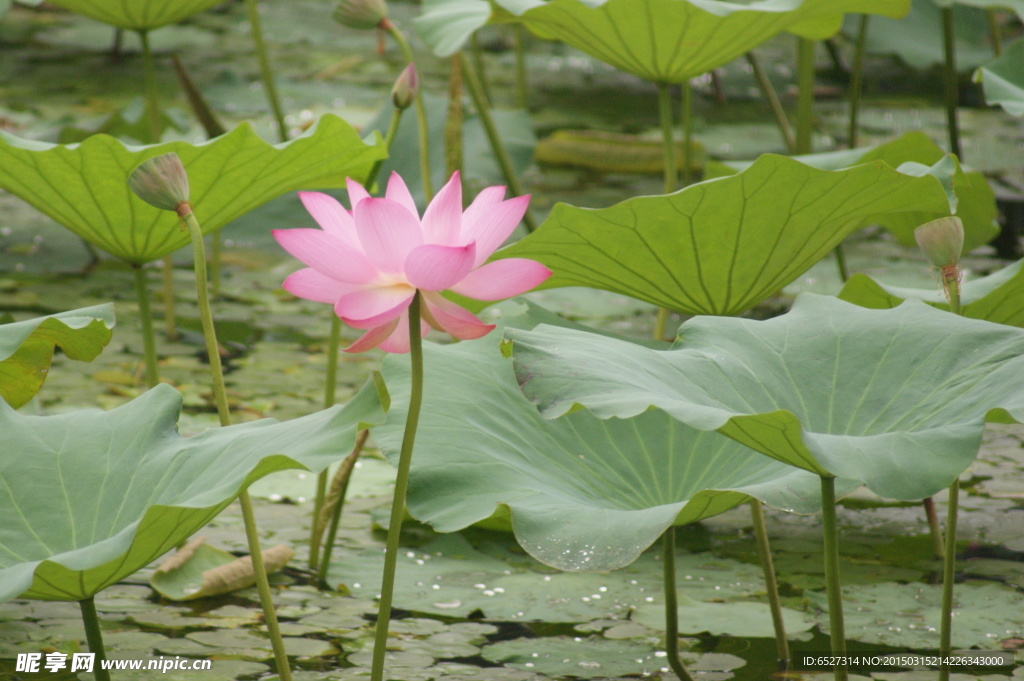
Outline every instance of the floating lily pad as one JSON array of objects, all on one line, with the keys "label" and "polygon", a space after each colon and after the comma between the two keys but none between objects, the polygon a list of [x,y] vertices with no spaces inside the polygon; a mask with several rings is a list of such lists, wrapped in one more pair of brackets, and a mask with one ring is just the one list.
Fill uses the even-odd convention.
[{"label": "floating lily pad", "polygon": [[[965,281],[961,286],[961,311],[964,316],[1024,328],[1024,260],[1020,260],[983,278]],[[856,273],[848,280],[839,294],[839,298],[863,307],[875,309],[889,309],[897,306],[907,299],[918,299],[940,309],[949,310],[949,305],[944,294],[936,287],[929,289],[919,289],[884,285],[861,273]]]},{"label": "floating lily pad", "polygon": [[737,175],[700,183],[670,195],[633,198],[608,208],[595,210],[558,204],[537,231],[502,251],[501,256],[537,259],[555,272],[544,287],[587,286],[625,294],[663,307],[692,314],[735,315],[772,296],[832,250],[845,236],[875,219],[904,214],[937,218],[949,214],[950,204],[940,181],[932,176],[909,176],[877,161],[838,171],[823,171],[782,156],[765,155]]},{"label": "floating lily pad", "polygon": [[220,4],[223,0],[51,0],[53,4],[114,26],[140,31],[144,31],[171,24]]},{"label": "floating lily pad", "polygon": [[986,102],[991,105],[998,105],[1014,116],[1024,115],[1024,39],[1018,39],[1006,47],[1002,55],[996,59],[981,66],[975,74],[975,80],[982,83]]},{"label": "floating lily pad", "polygon": [[660,670],[664,663],[664,657],[656,657],[656,651],[651,645],[625,640],[613,641],[606,639],[556,636],[537,639],[522,638],[508,641],[502,641],[486,646],[481,653],[484,659],[505,664],[514,668],[546,674],[559,677],[604,678],[636,674],[646,674]]},{"label": "floating lily pad", "polygon": [[380,404],[372,387],[348,404],[282,424],[269,419],[214,430],[183,440],[174,427],[183,399],[171,386],[160,385],[124,406],[108,412],[87,410],[52,416],[24,416],[0,403],[0,429],[5,434],[0,449],[0,487],[7,500],[0,508],[0,601],[16,597],[81,601],[128,576],[188,537],[220,512],[250,482],[273,471],[295,467],[319,471],[352,447],[358,428],[379,420]]},{"label": "floating lily pad", "polygon": [[0,151],[6,160],[0,168],[0,187],[20,197],[87,241],[128,262],[137,264],[152,261],[190,243],[187,231],[181,229],[176,214],[147,205],[128,189],[127,176],[145,159],[171,152],[177,153],[188,173],[192,202],[205,234],[215,231],[254,208],[288,191],[343,186],[346,176],[363,178],[375,161],[387,155],[380,137],[368,145],[349,124],[333,115],[324,116],[300,138],[273,146],[260,139],[247,122],[227,134],[200,145],[176,142],[132,148],[111,137],[99,134],[75,145],[56,145],[22,139],[0,130]]},{"label": "floating lily pad", "polygon": [[[683,606],[678,609],[679,617],[679,631],[683,634],[699,634],[703,632],[725,633],[731,636],[772,638],[776,633],[770,612],[764,603],[743,601],[724,603],[701,603]],[[788,608],[781,608],[786,632],[792,633],[805,631],[815,626],[815,621],[804,613]],[[650,609],[645,609],[636,615],[635,621],[656,628],[664,628],[664,613],[658,613]]]},{"label": "floating lily pad", "polygon": [[[537,560],[566,571],[607,571],[628,565],[672,524],[694,522],[732,508],[754,496],[774,506],[810,513],[821,506],[818,477],[793,470],[725,437],[685,426],[664,412],[653,410],[628,420],[603,421],[584,411],[553,421],[544,419],[519,391],[511,362],[501,356],[499,333],[482,339],[445,346],[428,345],[425,349],[426,389],[411,472],[408,505],[410,514],[444,532],[456,531],[497,514],[510,515],[517,541]],[[409,393],[409,365],[406,357],[392,356],[386,359],[383,372],[394,398],[387,422],[373,430],[378,445],[396,463],[402,440]],[[533,306],[530,312],[505,322],[510,327],[531,328],[543,320],[557,322],[558,318]]]},{"label": "floating lily pad", "polygon": [[1024,330],[955,316],[911,300],[892,310],[868,310],[828,297],[801,293],[790,313],[765,321],[703,317],[685,322],[673,350],[657,351],[631,343],[565,329],[541,327],[533,331],[506,331],[514,340],[516,374],[525,393],[550,417],[560,416],[578,402],[600,417],[631,417],[654,405],[694,428],[719,431],[776,459],[812,472],[858,480],[883,497],[911,500],[930,496],[947,486],[975,459],[985,421],[1013,422],[1024,418],[1024,390],[1014,376],[1024,369]]},{"label": "floating lily pad", "polygon": [[60,347],[64,354],[73,360],[92,361],[110,341],[115,320],[112,304],[106,304],[13,323],[0,324],[0,397],[14,408],[22,407],[38,392],[49,370],[55,348]]},{"label": "floating lily pad", "polygon": [[[797,156],[796,160],[822,170],[839,170],[874,161],[880,161],[909,174],[932,174],[947,188],[950,201],[950,212],[956,214],[964,224],[964,254],[991,241],[999,232],[995,195],[982,172],[961,169],[959,164],[950,165],[942,160],[950,158],[922,131],[911,131],[893,140],[871,147]],[[924,212],[917,214],[909,212],[884,214],[873,217],[870,221],[885,227],[904,245],[917,248],[913,229],[935,217],[934,213]],[[710,177],[728,176],[749,167],[750,161],[710,164]],[[922,166],[930,166],[925,172]]]},{"label": "floating lily pad", "polygon": [[417,32],[438,56],[448,56],[460,48],[475,30],[488,21],[517,21],[541,38],[562,41],[615,67],[654,82],[679,83],[702,74],[741,55],[784,30],[815,39],[824,39],[839,30],[845,12],[880,13],[894,18],[905,15],[911,4],[906,0],[761,0],[744,4],[706,0],[609,0],[585,3],[574,0],[497,0],[492,8],[482,0],[441,0],[425,3],[424,12],[415,22]]}]

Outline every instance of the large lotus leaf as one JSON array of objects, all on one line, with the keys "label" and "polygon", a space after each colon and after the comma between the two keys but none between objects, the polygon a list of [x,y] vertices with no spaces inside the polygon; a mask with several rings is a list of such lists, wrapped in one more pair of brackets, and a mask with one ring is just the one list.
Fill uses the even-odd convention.
[{"label": "large lotus leaf", "polygon": [[633,198],[606,209],[585,209],[558,203],[538,230],[500,253],[502,257],[523,257],[541,261],[555,273],[544,286],[586,286],[605,289],[692,314],[734,315],[745,311],[783,288],[828,253],[848,234],[880,216],[907,214],[937,218],[949,214],[950,205],[941,183],[936,177],[903,175],[879,160],[840,171],[822,171],[783,156],[765,155],[734,176],[699,183],[669,195]]},{"label": "large lotus leaf", "polygon": [[59,346],[65,355],[72,359],[90,361],[96,357],[111,339],[114,322],[113,304],[105,304],[14,323],[0,324],[0,398],[15,408],[23,406],[38,392],[49,370],[55,348]]},{"label": "large lotus leaf", "polygon": [[86,410],[45,417],[23,415],[0,403],[0,561],[0,602],[16,597],[50,600],[81,600],[130,575],[188,537],[212,519],[252,481],[287,467],[322,471],[352,448],[358,428],[382,421],[381,402],[372,383],[347,405],[283,423],[268,419],[212,430],[187,439],[179,437],[175,424],[183,401],[178,391],[162,384],[112,412]]},{"label": "large lotus leaf", "polygon": [[[603,421],[584,410],[554,421],[544,419],[519,391],[511,362],[501,356],[499,331],[482,339],[448,346],[429,345],[425,350],[426,388],[410,482],[409,511],[442,532],[456,531],[499,512],[509,513],[517,540],[535,559],[565,571],[606,571],[629,565],[672,524],[692,522],[723,512],[754,496],[774,506],[810,513],[820,507],[818,478],[772,460],[721,435],[688,427],[656,409],[631,419]],[[376,441],[395,463],[398,459],[407,411],[409,371],[408,357],[389,356],[383,374],[395,398],[387,422],[373,431]],[[508,326],[531,328],[542,318],[536,311],[507,321]]]},{"label": "large lotus leaf", "polygon": [[53,4],[111,25],[126,29],[144,31],[175,23],[222,3],[223,0],[50,0]]},{"label": "large lotus leaf", "polygon": [[96,135],[77,145],[55,145],[21,139],[0,130],[0,187],[15,194],[89,242],[126,261],[137,264],[152,261],[189,243],[189,235],[180,228],[176,214],[149,206],[131,192],[126,181],[131,171],[147,158],[175,151],[188,171],[192,203],[205,233],[212,232],[256,207],[288,191],[342,186],[347,176],[364,177],[375,161],[387,155],[383,143],[365,144],[354,129],[338,117],[327,115],[301,137],[273,147],[259,138],[247,122],[228,134],[197,146],[180,141],[148,146],[127,146],[107,135]]},{"label": "large lotus leaf", "polygon": [[541,38],[562,41],[617,68],[655,82],[678,83],[693,78],[734,59],[777,34],[788,31],[814,39],[824,39],[839,30],[845,12],[882,14],[901,18],[910,8],[910,0],[761,0],[745,4],[707,0],[609,0],[590,2],[575,0],[496,0],[492,6],[482,0],[435,0],[425,5],[423,14],[416,22],[416,30],[438,56],[446,56],[461,48],[470,34],[489,20],[519,22]]},{"label": "large lotus leaf", "polygon": [[[987,243],[998,234],[999,229],[996,221],[998,212],[994,192],[981,172],[961,169],[959,164],[943,161],[950,158],[922,131],[912,131],[888,142],[871,147],[797,156],[796,160],[822,170],[838,170],[874,161],[882,161],[893,167],[910,174],[911,163],[930,167],[927,172],[937,177],[952,195],[951,202],[964,225],[964,253]],[[934,218],[933,214],[907,212],[875,216],[870,221],[882,225],[907,246],[917,247],[913,232],[917,226]],[[750,166],[752,161],[709,164],[711,177],[720,177],[734,174]]]},{"label": "large lotus leaf", "polygon": [[998,105],[1014,116],[1024,115],[1024,39],[1019,39],[1006,47],[1001,56],[979,68],[975,75],[975,80],[982,82],[986,102],[991,105]]},{"label": "large lotus leaf", "polygon": [[[905,17],[898,20],[885,17],[871,17],[866,42],[866,51],[870,54],[895,56],[912,68],[923,70],[944,65],[941,9],[935,0],[916,0]],[[957,3],[953,8],[955,31],[955,48],[957,68],[961,73],[970,71],[991,59],[992,49],[988,41],[989,35],[986,12],[982,9]],[[849,15],[844,22],[844,32],[849,36],[857,35],[859,19]]]},{"label": "large lotus leaf", "polygon": [[[1024,328],[1024,260],[1020,260],[981,279],[965,281],[961,286],[961,311],[964,316]],[[919,299],[937,308],[949,310],[948,301],[938,285],[931,289],[918,289],[884,285],[863,274],[858,273],[852,276],[845,284],[838,296],[842,299],[866,308],[885,309],[896,307],[906,299]]]},{"label": "large lotus leaf", "polygon": [[924,498],[949,485],[976,457],[985,420],[1014,421],[1024,419],[1024,386],[1018,378],[1024,370],[1024,330],[955,316],[912,300],[890,310],[869,310],[829,297],[801,293],[790,313],[765,321],[704,317],[685,322],[673,350],[659,351],[576,331],[541,326],[532,331],[513,331],[516,374],[526,394],[550,417],[561,415],[578,402],[602,417],[631,417],[654,405],[699,430],[716,430],[783,462],[814,472],[859,480],[881,496],[905,500]]}]

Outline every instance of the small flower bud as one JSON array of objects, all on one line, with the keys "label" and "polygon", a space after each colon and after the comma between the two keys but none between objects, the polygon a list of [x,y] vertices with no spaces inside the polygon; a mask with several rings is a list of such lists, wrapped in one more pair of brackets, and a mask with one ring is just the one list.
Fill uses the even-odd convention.
[{"label": "small flower bud", "polygon": [[410,63],[400,74],[393,87],[391,94],[393,104],[397,109],[402,110],[409,108],[412,104],[418,91],[418,75],[414,64]]},{"label": "small flower bud", "polygon": [[128,179],[130,187],[137,196],[148,204],[163,210],[177,211],[180,205],[189,201],[189,188],[187,174],[177,154],[172,152],[148,159],[133,170]]},{"label": "small flower bud", "polygon": [[388,12],[385,0],[342,0],[334,10],[333,18],[346,27],[363,30],[378,28],[383,20],[387,18]]},{"label": "small flower bud", "polygon": [[916,241],[934,267],[943,268],[958,264],[963,246],[964,235],[962,221],[956,217],[945,217],[924,224],[916,228],[914,234]]}]

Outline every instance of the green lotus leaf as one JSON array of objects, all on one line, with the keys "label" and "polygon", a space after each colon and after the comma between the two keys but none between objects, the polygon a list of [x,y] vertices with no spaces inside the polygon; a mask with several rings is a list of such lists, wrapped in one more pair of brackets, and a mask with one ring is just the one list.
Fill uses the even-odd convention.
[{"label": "green lotus leaf", "polygon": [[840,171],[822,171],[783,156],[764,155],[743,171],[733,176],[700,183],[669,195],[633,198],[606,209],[585,209],[558,203],[538,230],[501,252],[501,257],[527,257],[542,262],[555,272],[544,287],[589,286],[628,295],[664,307],[693,314],[733,315],[743,312],[774,294],[812,266],[853,231],[879,218],[905,214],[938,218],[949,214],[950,206],[941,182],[934,176],[909,176],[878,160]]},{"label": "green lotus leaf", "polygon": [[[408,501],[410,514],[444,532],[453,532],[497,514],[509,516],[518,542],[539,561],[566,571],[605,571],[628,566],[671,525],[694,522],[732,508],[754,496],[773,506],[809,513],[820,507],[820,485],[817,477],[772,460],[724,436],[687,427],[664,412],[653,410],[631,419],[603,421],[584,410],[553,421],[544,419],[519,391],[511,362],[501,356],[499,332],[481,339],[447,346],[428,345],[425,349],[426,390],[413,460]],[[388,356],[383,374],[395,398],[386,423],[374,429],[375,440],[396,464],[408,409],[409,365],[407,357]],[[542,321],[566,323],[536,307],[506,322],[506,327],[531,328]]]},{"label": "green lotus leaf", "polygon": [[482,0],[441,0],[427,4],[416,24],[417,31],[438,56],[446,56],[459,49],[471,33],[489,20],[518,22],[543,39],[562,41],[615,67],[654,82],[680,83],[726,63],[782,32],[788,31],[813,39],[824,39],[839,30],[845,12],[873,13],[899,18],[909,10],[910,0],[761,0],[744,4],[711,0],[606,0],[586,3],[579,0],[496,0],[490,11]]},{"label": "green lotus leaf", "polygon": [[[1024,327],[1024,260],[1020,260],[983,278],[965,281],[961,286],[961,311],[964,316],[1017,327]],[[918,289],[884,285],[859,272],[848,280],[839,294],[839,298],[863,307],[875,309],[886,309],[898,306],[904,299],[918,299],[940,309],[949,310],[949,304],[938,285],[931,289]]]},{"label": "green lotus leaf", "polygon": [[[882,161],[906,174],[931,174],[941,181],[951,200],[951,207],[964,224],[965,234],[964,253],[991,241],[1000,231],[996,221],[998,212],[994,193],[982,172],[963,169],[922,131],[912,131],[888,142],[871,147],[798,156],[793,158],[820,170],[839,170],[874,161]],[[870,220],[889,230],[904,245],[917,248],[913,229],[936,216],[931,212],[918,212],[881,214]],[[749,161],[709,164],[710,177],[718,177],[732,175],[752,165]]]},{"label": "green lotus leaf", "polygon": [[288,191],[343,186],[346,176],[364,177],[375,161],[387,155],[379,137],[373,144],[364,143],[353,128],[338,117],[327,115],[301,137],[273,147],[259,138],[247,122],[225,135],[198,146],[178,141],[147,146],[127,146],[107,135],[96,135],[77,145],[56,145],[21,139],[0,130],[0,187],[15,194],[89,242],[126,261],[138,264],[152,261],[189,243],[189,234],[181,229],[176,214],[149,206],[131,192],[126,181],[131,171],[146,159],[171,152],[177,153],[188,172],[193,206],[205,233],[213,232],[252,209]]},{"label": "green lotus leaf", "polygon": [[24,405],[39,391],[49,370],[55,348],[59,346],[65,355],[74,360],[92,361],[110,341],[115,320],[111,303],[13,323],[0,324],[0,398],[16,409]]},{"label": "green lotus leaf", "polygon": [[297,467],[319,472],[351,449],[358,429],[382,420],[381,401],[372,383],[343,408],[339,407],[283,423],[268,419],[216,429],[183,440],[174,427],[183,402],[179,392],[163,384],[113,411],[84,410],[53,416],[25,416],[0,403],[0,515],[0,602],[17,597],[50,600],[83,600],[131,574],[180,543],[212,519],[254,480],[279,470]]},{"label": "green lotus leaf", "polygon": [[553,418],[580,403],[600,417],[631,417],[654,405],[694,428],[718,431],[776,459],[812,472],[860,481],[881,496],[904,500],[926,498],[950,484],[975,459],[986,420],[1013,422],[1024,419],[1024,387],[1018,379],[1024,369],[1024,330],[955,316],[911,300],[891,310],[869,310],[829,297],[802,293],[789,313],[766,321],[703,317],[684,322],[673,350],[661,351],[577,331],[545,327],[529,331],[511,331],[517,377],[527,396]]},{"label": "green lotus leaf", "polygon": [[221,4],[223,0],[50,0],[53,4],[102,22],[121,28],[141,31],[145,31],[172,24]]},{"label": "green lotus leaf", "polygon": [[991,105],[998,105],[1014,116],[1024,116],[1024,39],[1018,39],[1006,47],[1000,57],[980,67],[975,74],[975,80],[982,83],[986,102]]}]

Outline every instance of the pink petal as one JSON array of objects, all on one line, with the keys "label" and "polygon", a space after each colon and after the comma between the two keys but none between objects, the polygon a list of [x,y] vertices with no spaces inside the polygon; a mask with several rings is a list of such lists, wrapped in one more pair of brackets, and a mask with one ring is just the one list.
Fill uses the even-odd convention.
[{"label": "pink petal", "polygon": [[534,288],[546,280],[553,272],[537,261],[521,258],[507,258],[486,264],[474,270],[456,284],[447,288],[461,295],[480,300],[500,300],[521,294]]},{"label": "pink petal", "polygon": [[402,274],[409,251],[423,243],[423,236],[418,219],[399,203],[386,198],[367,198],[357,204],[354,211],[356,226],[360,241],[367,256],[381,271],[393,274]]},{"label": "pink petal", "polygon": [[[408,314],[404,314],[397,320],[397,326],[387,339],[381,343],[380,348],[386,352],[398,354],[408,353],[410,349],[409,326],[409,321]],[[427,323],[421,320],[420,328],[421,334],[421,338],[427,335],[430,327]]]},{"label": "pink petal", "polygon": [[361,184],[350,178],[346,178],[346,186],[348,194],[350,206],[352,207],[353,213],[357,204],[370,196],[366,189]]},{"label": "pink petal", "polygon": [[355,291],[339,298],[335,305],[335,312],[341,319],[354,328],[367,329],[386,323],[399,316],[410,304],[415,293],[414,289],[404,286],[393,286],[391,287],[379,287]]},{"label": "pink petal", "polygon": [[462,280],[473,267],[475,259],[475,244],[462,247],[457,247],[428,244],[413,249],[406,260],[405,269],[407,279],[410,285],[426,291],[441,291]]},{"label": "pink petal", "polygon": [[519,223],[526,211],[530,199],[527,195],[496,203],[485,203],[475,210],[480,197],[466,210],[462,239],[466,242],[475,241],[477,245],[477,265],[482,264],[502,245]]},{"label": "pink petal", "polygon": [[412,196],[403,180],[396,172],[392,172],[388,184],[385,197],[400,204],[407,208],[412,214],[418,217],[419,215],[418,209]]},{"label": "pink petal", "polygon": [[385,324],[371,328],[351,345],[343,350],[348,353],[356,353],[365,351],[378,346],[389,336],[393,333],[399,323],[400,318],[396,318]]},{"label": "pink petal", "polygon": [[433,326],[439,330],[444,331],[459,339],[467,340],[482,337],[494,329],[495,325],[485,324],[474,315],[460,306],[444,298],[440,293],[432,292],[424,292],[423,297],[425,304],[424,318]]},{"label": "pink petal", "polygon": [[378,277],[378,271],[362,252],[352,247],[332,233],[316,229],[302,228],[285,230],[272,230],[273,236],[286,251],[307,265],[336,280],[357,284],[370,283]]},{"label": "pink petal", "polygon": [[323,230],[341,239],[347,244],[356,249],[361,250],[355,230],[355,224],[349,212],[332,196],[318,192],[298,192],[299,198],[308,212]]},{"label": "pink petal", "polygon": [[353,284],[337,281],[311,268],[304,268],[290,275],[284,280],[282,287],[296,297],[323,303],[335,304],[340,297],[354,291],[357,287]]},{"label": "pink petal", "polygon": [[425,212],[422,220],[424,239],[424,243],[453,246],[459,244],[462,230],[462,190],[460,176],[457,170],[448,182],[438,193],[430,203]]}]

